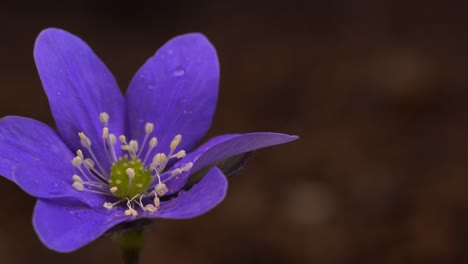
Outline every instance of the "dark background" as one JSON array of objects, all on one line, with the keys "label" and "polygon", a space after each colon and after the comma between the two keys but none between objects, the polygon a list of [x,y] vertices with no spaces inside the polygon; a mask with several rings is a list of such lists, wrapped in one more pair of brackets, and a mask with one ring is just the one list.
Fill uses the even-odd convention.
[{"label": "dark background", "polygon": [[[204,33],[218,50],[221,68],[221,81],[218,108],[209,136],[229,132],[274,131],[300,135],[301,139],[292,143],[259,151],[241,174],[231,180],[227,199],[213,211],[196,219],[180,221],[160,220],[148,230],[141,263],[468,263],[468,88],[467,50],[468,7],[456,2],[412,1],[290,1],[278,5],[275,1],[143,1],[81,1],[73,5],[59,1],[39,1],[35,4],[21,2],[0,4],[0,115],[19,115],[32,117],[54,125],[34,64],[32,52],[35,37],[43,29],[50,26],[63,28],[85,39],[113,72],[124,91],[135,71],[166,41],[179,34],[196,31]],[[34,200],[8,181],[0,178],[0,263],[119,263],[119,252],[109,238],[103,238],[76,252],[66,255],[50,252],[38,240],[30,223]]]}]

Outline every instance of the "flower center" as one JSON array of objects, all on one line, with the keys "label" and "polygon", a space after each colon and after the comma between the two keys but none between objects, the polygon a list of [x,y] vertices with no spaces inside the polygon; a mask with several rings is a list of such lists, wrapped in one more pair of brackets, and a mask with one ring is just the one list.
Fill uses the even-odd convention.
[{"label": "flower center", "polygon": [[117,157],[115,149],[116,141],[116,136],[110,132],[108,127],[109,117],[108,113],[101,113],[99,119],[104,126],[102,133],[104,151],[111,165],[110,169],[106,170],[93,152],[91,140],[82,132],[78,133],[82,145],[88,152],[91,157],[85,157],[80,149],[76,150],[77,155],[71,162],[79,171],[80,175],[74,174],[72,186],[78,191],[95,193],[105,195],[116,201],[106,202],[102,205],[110,211],[117,205],[126,201],[127,210],[124,211],[126,216],[138,216],[138,211],[134,208],[139,207],[144,211],[152,213],[157,211],[160,204],[160,198],[168,192],[165,182],[182,173],[189,171],[193,165],[190,161],[181,167],[169,169],[170,177],[162,181],[160,176],[165,170],[167,164],[170,159],[180,159],[186,156],[185,150],[175,151],[182,139],[181,135],[176,135],[170,144],[170,150],[168,154],[158,153],[154,155],[151,162],[147,162],[152,151],[157,145],[157,137],[150,137],[154,129],[154,123],[145,123],[145,136],[140,149],[137,140],[128,141],[124,135],[118,137],[121,143],[120,148],[125,151],[124,155]]},{"label": "flower center", "polygon": [[114,195],[118,197],[125,198],[131,198],[135,196],[144,192],[148,189],[149,185],[151,182],[152,175],[150,170],[145,170],[144,165],[140,159],[132,158],[129,160],[128,156],[123,156],[125,157],[120,157],[118,161],[112,165],[111,170],[109,184],[110,187],[115,189]]}]

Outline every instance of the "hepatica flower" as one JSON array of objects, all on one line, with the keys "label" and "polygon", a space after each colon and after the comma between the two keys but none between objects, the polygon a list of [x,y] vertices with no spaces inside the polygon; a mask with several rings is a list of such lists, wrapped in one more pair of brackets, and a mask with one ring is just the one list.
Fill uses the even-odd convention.
[{"label": "hepatica flower", "polygon": [[[116,225],[143,219],[161,218],[176,219],[192,218],[207,212],[223,200],[227,190],[227,180],[221,169],[215,165],[222,160],[258,149],[291,141],[298,137],[275,133],[228,134],[215,137],[197,147],[196,145],[210,127],[218,95],[219,67],[215,49],[202,34],[189,34],[176,37],[168,42],[138,70],[131,82],[125,96],[122,95],[112,74],[85,42],[70,33],[57,29],[45,29],[37,38],[34,49],[35,62],[55,120],[57,132],[45,124],[25,117],[9,116],[0,120],[0,174],[14,182],[29,194],[38,198],[33,217],[33,225],[40,239],[48,248],[61,252],[71,252],[94,240]],[[202,171],[207,173],[194,185],[187,186],[190,176]]]}]

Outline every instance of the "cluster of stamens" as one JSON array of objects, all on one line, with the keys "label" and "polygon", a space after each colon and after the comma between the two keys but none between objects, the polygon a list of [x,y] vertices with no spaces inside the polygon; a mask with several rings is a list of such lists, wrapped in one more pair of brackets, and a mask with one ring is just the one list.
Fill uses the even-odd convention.
[{"label": "cluster of stamens", "polygon": [[[92,192],[112,197],[116,202],[104,202],[103,207],[112,210],[116,205],[126,202],[127,209],[125,211],[126,216],[137,216],[139,212],[135,209],[135,205],[140,207],[144,211],[152,213],[157,211],[160,205],[160,198],[169,191],[165,183],[172,178],[190,170],[193,164],[190,162],[172,170],[169,177],[162,181],[161,177],[170,159],[180,159],[186,156],[186,152],[182,150],[175,152],[182,139],[181,135],[176,135],[170,144],[170,150],[168,154],[162,153],[156,153],[148,165],[148,160],[158,141],[156,137],[151,137],[155,125],[151,123],[145,123],[145,136],[140,147],[136,140],[127,141],[124,135],[119,135],[120,147],[126,153],[122,156],[117,157],[115,149],[117,142],[117,137],[108,130],[109,117],[108,113],[100,113],[99,120],[104,126],[102,132],[102,137],[105,154],[112,165],[110,170],[106,170],[99,161],[93,151],[91,141],[82,131],[78,134],[83,148],[87,150],[91,157],[84,157],[82,150],[78,149],[72,161],[73,166],[77,168],[80,173],[72,176],[72,187],[78,191]],[[147,146],[145,153],[142,152],[146,144]],[[153,199],[148,204],[148,199]]]}]

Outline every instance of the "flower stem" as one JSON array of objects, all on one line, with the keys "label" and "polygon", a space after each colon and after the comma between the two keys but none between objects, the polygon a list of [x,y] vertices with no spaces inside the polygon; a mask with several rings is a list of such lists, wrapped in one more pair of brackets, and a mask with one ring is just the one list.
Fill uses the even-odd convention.
[{"label": "flower stem", "polygon": [[116,241],[121,250],[124,264],[139,264],[139,253],[141,248],[143,244],[143,230],[139,230],[133,230],[121,233],[116,235]]}]

